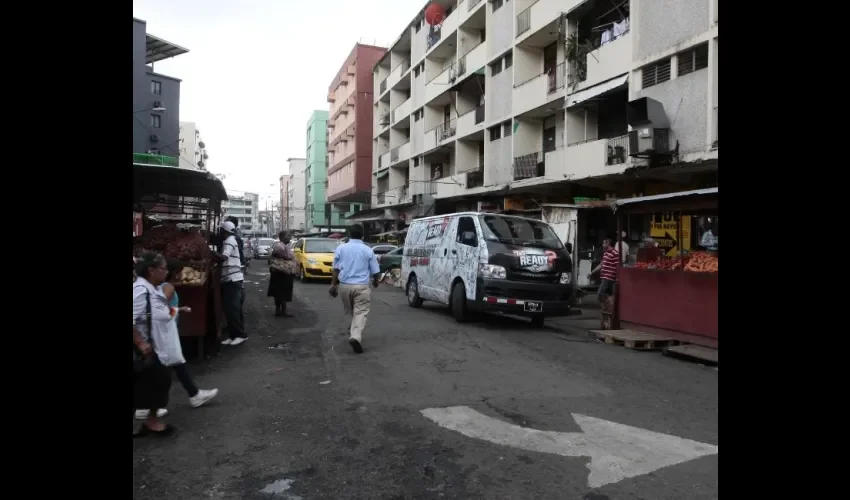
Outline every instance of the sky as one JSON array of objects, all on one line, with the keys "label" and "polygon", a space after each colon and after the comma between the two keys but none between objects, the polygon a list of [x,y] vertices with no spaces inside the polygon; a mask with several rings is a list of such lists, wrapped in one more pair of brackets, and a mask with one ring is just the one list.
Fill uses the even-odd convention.
[{"label": "sky", "polygon": [[388,47],[425,5],[425,0],[193,0],[133,0],[133,16],[147,22],[148,33],[188,49],[189,53],[155,64],[155,71],[181,79],[180,121],[196,122],[209,153],[208,171],[225,175],[224,184],[228,190],[257,192],[262,197],[279,198],[279,177],[288,172],[286,158],[303,158],[306,153],[306,126],[312,110],[328,110],[327,89],[356,42]]}]

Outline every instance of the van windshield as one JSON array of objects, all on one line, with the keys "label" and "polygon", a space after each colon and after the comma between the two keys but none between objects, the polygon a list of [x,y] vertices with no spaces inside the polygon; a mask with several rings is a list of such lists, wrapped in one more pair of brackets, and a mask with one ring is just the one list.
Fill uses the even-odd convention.
[{"label": "van windshield", "polygon": [[508,244],[555,249],[563,248],[561,241],[551,228],[541,221],[516,217],[507,217],[496,215],[481,215],[480,218],[485,240],[496,241]]}]

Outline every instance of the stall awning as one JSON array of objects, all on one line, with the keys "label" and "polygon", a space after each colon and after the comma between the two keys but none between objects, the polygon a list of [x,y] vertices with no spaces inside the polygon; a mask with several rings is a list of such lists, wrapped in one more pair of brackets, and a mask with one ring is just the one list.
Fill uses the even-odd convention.
[{"label": "stall awning", "polygon": [[639,203],[691,196],[718,194],[718,187],[713,188],[709,188],[687,191],[663,194],[640,197],[619,199],[612,203],[616,207],[622,206],[628,204]]},{"label": "stall awning", "polygon": [[376,179],[381,179],[389,175],[389,168],[386,168],[385,170],[377,172],[375,175]]},{"label": "stall awning", "polygon": [[219,201],[228,200],[225,189],[220,179],[206,171],[165,166],[144,164],[133,164],[133,185],[134,203],[138,202],[145,195],[163,195],[202,198]]},{"label": "stall awning", "polygon": [[567,99],[566,107],[571,107],[593,98],[597,97],[601,97],[606,94],[620,89],[620,88],[625,86],[628,80],[628,74],[626,74],[612,79],[589,88],[580,91],[570,95]]},{"label": "stall awning", "polygon": [[386,220],[392,220],[386,217],[386,212],[384,208],[375,208],[371,209],[367,209],[359,211],[347,217],[346,220],[357,222],[366,222]]}]

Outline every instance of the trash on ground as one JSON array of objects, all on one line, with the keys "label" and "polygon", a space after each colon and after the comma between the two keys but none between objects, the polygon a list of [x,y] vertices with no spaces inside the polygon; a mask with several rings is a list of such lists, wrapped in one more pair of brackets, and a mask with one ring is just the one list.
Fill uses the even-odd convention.
[{"label": "trash on ground", "polygon": [[324,381],[320,382],[320,385],[326,385],[331,383],[331,381],[329,380]]}]

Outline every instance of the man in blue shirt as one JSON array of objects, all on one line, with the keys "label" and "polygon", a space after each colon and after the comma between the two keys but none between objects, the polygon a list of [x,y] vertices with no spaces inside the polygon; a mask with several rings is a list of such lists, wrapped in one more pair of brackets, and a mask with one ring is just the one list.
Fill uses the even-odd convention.
[{"label": "man in blue shirt", "polygon": [[369,286],[370,280],[374,288],[378,287],[379,268],[376,257],[372,249],[363,243],[363,228],[358,225],[350,227],[350,240],[336,248],[333,261],[333,276],[330,294],[335,297],[340,294],[346,315],[352,316],[349,342],[355,353],[362,353],[362,333],[365,328],[371,302],[371,292]]}]

